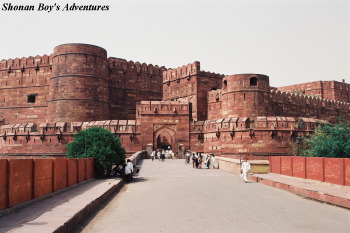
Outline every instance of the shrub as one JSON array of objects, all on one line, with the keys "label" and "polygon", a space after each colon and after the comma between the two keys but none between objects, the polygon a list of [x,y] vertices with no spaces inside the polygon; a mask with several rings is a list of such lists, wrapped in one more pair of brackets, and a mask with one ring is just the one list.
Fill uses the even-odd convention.
[{"label": "shrub", "polygon": [[78,132],[75,136],[75,140],[71,143],[67,144],[68,149],[66,158],[85,158],[94,157],[94,162],[95,176],[98,177],[105,176],[107,171],[111,169],[113,164],[122,164],[125,160],[125,150],[121,146],[120,139],[107,130],[102,128],[94,127]]}]

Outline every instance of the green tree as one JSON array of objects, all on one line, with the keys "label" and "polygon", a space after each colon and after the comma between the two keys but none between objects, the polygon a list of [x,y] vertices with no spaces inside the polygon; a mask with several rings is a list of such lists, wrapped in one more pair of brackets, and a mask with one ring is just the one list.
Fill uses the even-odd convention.
[{"label": "green tree", "polygon": [[319,125],[315,132],[309,139],[305,139],[306,144],[308,149],[303,151],[303,155],[311,157],[321,157],[344,158],[350,158],[350,130],[349,125],[344,123],[344,122],[341,118],[339,124],[323,124]]},{"label": "green tree", "polygon": [[117,137],[107,130],[102,128],[97,127],[93,127],[79,132],[75,135],[75,140],[71,143],[67,144],[68,149],[66,157],[69,158],[85,158],[94,157],[94,164],[95,174],[97,177],[104,176],[108,170],[112,167],[113,164],[119,164],[125,162],[125,150],[121,146],[119,138]]}]

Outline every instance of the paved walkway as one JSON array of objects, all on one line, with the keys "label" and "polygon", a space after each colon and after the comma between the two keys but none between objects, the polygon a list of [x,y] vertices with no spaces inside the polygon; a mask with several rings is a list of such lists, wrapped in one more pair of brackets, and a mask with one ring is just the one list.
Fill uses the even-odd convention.
[{"label": "paved walkway", "polygon": [[244,183],[239,176],[220,170],[194,169],[189,165],[183,164],[183,160],[167,160],[163,162],[144,160],[139,176],[132,183],[125,185],[123,189],[104,209],[99,212],[87,226],[83,228],[82,233],[100,233],[121,232],[136,233],[140,232],[149,233],[161,232],[170,233],[188,232],[213,233],[227,233],[236,232],[245,233],[257,232],[261,233],[280,232],[288,233],[301,232],[350,232],[350,226],[347,222],[350,218],[350,211],[340,208],[308,200],[287,192],[254,182]]},{"label": "paved walkway", "polygon": [[[100,203],[114,192],[121,188],[123,184],[119,179],[110,179],[106,180],[94,180],[78,186],[34,204],[26,207],[6,216],[0,217],[0,232],[69,232],[80,220],[85,218],[92,211],[97,208]],[[348,208],[350,209],[350,187],[339,186],[310,180],[295,178],[274,174],[252,175],[251,180],[286,190],[293,193],[309,198]],[[238,186],[245,185],[238,176],[219,170],[193,169],[191,164],[184,165],[184,160],[167,160],[163,162],[146,160],[142,161],[140,174],[131,185],[136,186],[153,177],[169,178],[170,180],[181,179],[185,181],[190,178],[199,179],[197,185],[202,184],[199,177],[205,177],[212,182],[218,182],[215,177],[222,177],[218,180],[236,180],[240,182]],[[181,203],[181,193],[186,192],[187,188],[180,184],[173,193],[179,192],[179,196],[175,196],[174,203],[178,202]],[[160,174],[157,168],[160,164],[168,172]],[[167,188],[161,184],[166,185],[167,182],[162,182],[158,188]],[[148,186],[143,186],[146,192]],[[259,197],[259,192],[255,194]],[[187,209],[187,211],[192,211],[192,209]],[[198,189],[198,195],[201,195]],[[142,197],[142,193],[138,194]]]}]

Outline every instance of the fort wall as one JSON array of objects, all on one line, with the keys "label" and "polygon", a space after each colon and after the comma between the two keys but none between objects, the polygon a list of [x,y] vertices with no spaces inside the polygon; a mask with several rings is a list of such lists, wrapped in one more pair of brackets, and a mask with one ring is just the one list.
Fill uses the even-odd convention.
[{"label": "fort wall", "polygon": [[198,121],[191,123],[190,127],[191,131],[191,150],[206,153],[214,153],[221,156],[237,158],[239,154],[252,158],[257,156],[260,158],[265,158],[276,155],[292,155],[291,145],[296,144],[296,137],[311,134],[319,124],[325,122],[320,120],[309,118],[279,117],[273,116],[265,116],[252,118],[245,117],[235,118],[228,118],[203,121]]},{"label": "fort wall", "polygon": [[108,58],[109,68],[109,75],[110,111],[110,119],[135,119],[136,107],[136,102],[144,100],[158,101],[162,99],[162,75],[166,68],[155,65],[129,61],[123,59],[110,57]]},{"label": "fort wall", "polygon": [[33,123],[16,124],[4,125],[0,127],[0,150],[2,155],[32,156],[34,155],[57,156],[64,156],[67,150],[66,144],[72,142],[76,133],[87,128],[98,127],[105,128],[120,138],[121,143],[129,155],[140,150],[141,146],[139,132],[137,132],[136,120],[107,120],[105,121],[77,122],[72,122],[69,124],[66,122],[44,123],[37,124]]},{"label": "fort wall", "polygon": [[328,99],[343,102],[350,102],[350,84],[345,83],[343,79],[343,82],[331,81],[321,81],[311,82],[281,87],[275,89],[283,92],[296,93],[311,96],[317,96],[320,98]]},{"label": "fort wall", "polygon": [[52,72],[52,56],[43,55],[45,56],[28,57],[28,58],[1,60],[0,65],[0,124],[20,123],[24,123],[29,121],[34,122],[41,122],[45,121],[49,96],[49,85]]},{"label": "fort wall", "polygon": [[323,119],[335,123],[341,115],[346,122],[350,122],[350,118],[349,114],[350,106],[349,102],[343,102],[306,95],[283,92],[274,89],[270,90],[268,76],[255,74],[244,74],[242,75],[236,75],[226,76],[223,80],[223,89],[208,91],[208,119],[211,120],[223,118],[240,117],[247,116],[251,117],[275,115],[278,116],[304,117],[309,118]]}]

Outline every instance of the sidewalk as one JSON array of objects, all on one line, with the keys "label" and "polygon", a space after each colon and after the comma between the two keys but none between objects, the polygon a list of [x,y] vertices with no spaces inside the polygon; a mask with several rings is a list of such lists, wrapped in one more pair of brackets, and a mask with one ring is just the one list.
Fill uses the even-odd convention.
[{"label": "sidewalk", "polygon": [[56,233],[69,232],[77,223],[83,219],[98,207],[102,203],[115,192],[119,190],[124,184],[120,179],[94,180],[94,179],[88,182],[69,189],[51,197],[45,199],[23,208],[23,209],[16,210],[10,214],[0,218],[0,232],[3,233],[7,232],[22,233],[28,232],[43,233],[58,232]]},{"label": "sidewalk", "polygon": [[[84,184],[77,186],[39,202],[37,202],[22,209],[16,211],[6,216],[0,217],[0,233],[11,232],[17,233],[24,232],[46,233],[51,232],[68,232],[80,221],[86,217],[97,208],[104,201],[125,184],[118,179],[108,179],[106,180],[92,180]],[[257,182],[279,188],[307,198],[350,209],[350,187],[335,185],[317,181],[291,177],[271,173],[269,174],[256,174],[249,177],[251,181]],[[188,169],[190,172],[194,169]]]},{"label": "sidewalk", "polygon": [[350,209],[350,186],[343,186],[312,180],[286,176],[272,173],[268,174],[254,174],[248,178],[252,181],[257,182],[274,187],[288,191],[300,196],[310,199]]}]

